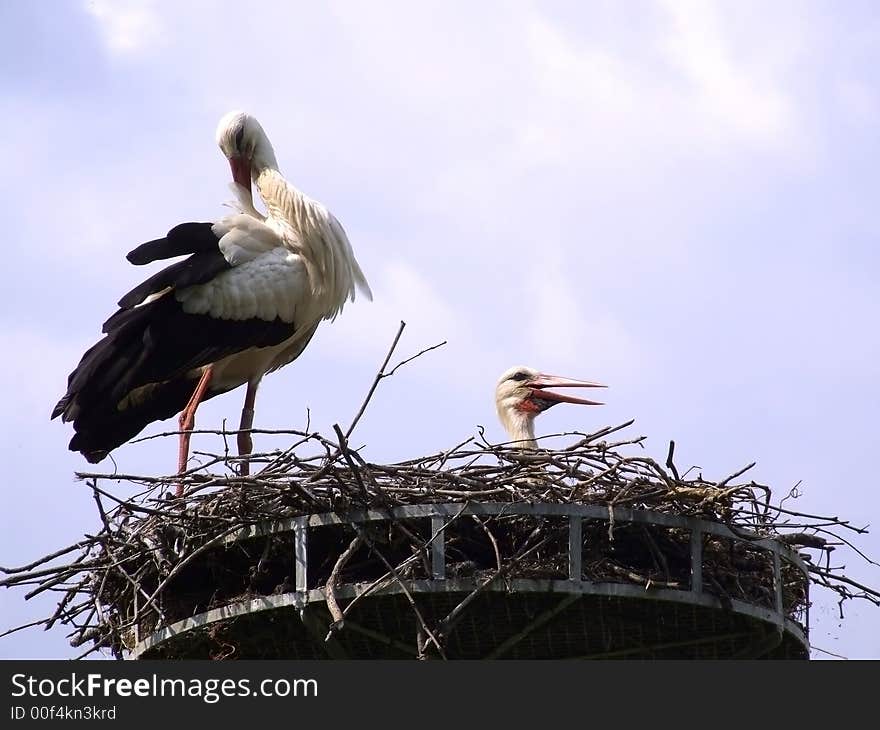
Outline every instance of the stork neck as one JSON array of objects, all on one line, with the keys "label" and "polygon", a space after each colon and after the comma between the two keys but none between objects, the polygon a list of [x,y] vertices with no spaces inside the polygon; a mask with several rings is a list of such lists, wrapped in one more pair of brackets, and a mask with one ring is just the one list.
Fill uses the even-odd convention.
[{"label": "stork neck", "polygon": [[255,179],[255,185],[267,209],[268,217],[290,235],[291,242],[295,241],[298,253],[304,256],[310,264],[317,265],[321,263],[323,258],[328,255],[326,243],[321,237],[313,235],[314,221],[310,213],[309,199],[291,184],[286,179],[277,169],[268,167],[261,170]]},{"label": "stork neck", "polygon": [[255,166],[253,169],[255,186],[271,214],[284,213],[281,209],[285,206],[289,191],[287,182],[276,167],[263,167],[258,170]]},{"label": "stork neck", "polygon": [[271,170],[277,172],[278,166],[273,147],[267,138],[264,137],[256,143],[251,161],[251,172],[253,180],[256,182],[264,171]]},{"label": "stork neck", "polygon": [[537,448],[537,444],[535,440],[534,423],[534,418],[520,413],[516,413],[509,425],[508,431],[510,436],[510,440],[516,442],[514,446],[526,449],[533,449]]},{"label": "stork neck", "polygon": [[355,269],[360,273],[344,232],[339,235],[327,235],[328,230],[333,231],[333,226],[341,228],[324,206],[310,199],[288,182],[278,170],[266,167],[256,177],[255,185],[268,211],[267,224],[276,226],[284,235],[289,246],[303,257],[308,270],[313,294],[324,301],[327,308],[326,317],[331,318],[335,316],[349,297],[353,298]]}]

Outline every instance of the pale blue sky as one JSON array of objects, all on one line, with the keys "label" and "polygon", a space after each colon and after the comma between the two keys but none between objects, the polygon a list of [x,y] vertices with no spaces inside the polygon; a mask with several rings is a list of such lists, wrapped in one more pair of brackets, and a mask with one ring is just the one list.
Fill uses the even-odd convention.
[{"label": "pale blue sky", "polygon": [[[385,383],[357,431],[370,460],[393,460],[452,446],[484,423],[491,438],[502,440],[491,399],[496,377],[516,363],[610,384],[604,409],[555,408],[539,420],[539,432],[595,428],[635,417],[651,454],[663,458],[669,438],[676,439],[679,464],[697,464],[718,478],[755,459],[754,479],[774,485],[778,497],[802,479],[802,510],[838,514],[862,523],[880,522],[873,458],[878,446],[880,315],[877,195],[880,116],[880,14],[872,2],[485,2],[78,2],[0,2],[0,157],[6,168],[0,188],[8,209],[4,284],[8,306],[0,314],[6,509],[0,512],[0,564],[24,563],[96,528],[93,503],[71,473],[88,465],[66,449],[70,427],[47,419],[71,370],[121,293],[145,274],[126,263],[123,253],[184,220],[211,220],[224,212],[229,172],[212,136],[217,120],[228,109],[245,108],[262,120],[289,180],[327,205],[345,225],[376,298],[347,307],[336,323],[323,325],[301,360],[264,380],[257,406],[257,427],[303,426],[307,407],[317,427],[350,421],[401,318],[408,322],[402,354],[447,338],[449,345]],[[841,625],[834,604],[815,591],[813,642],[848,657],[880,657],[880,609],[852,605]],[[0,639],[0,656],[72,656],[60,631]],[[121,471],[171,471],[177,446],[162,442],[115,452]],[[3,627],[44,615],[49,603],[22,603],[20,592],[0,591]],[[201,426],[237,420],[243,393],[216,398],[199,413]],[[880,570],[850,555],[835,556],[854,578],[880,585]],[[880,556],[880,528],[859,545]]]}]

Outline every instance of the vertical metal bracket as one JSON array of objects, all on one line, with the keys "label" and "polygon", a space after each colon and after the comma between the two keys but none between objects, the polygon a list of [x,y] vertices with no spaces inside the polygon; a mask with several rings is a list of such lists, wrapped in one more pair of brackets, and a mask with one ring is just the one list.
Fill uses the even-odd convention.
[{"label": "vertical metal bracket", "polygon": [[297,592],[305,592],[307,589],[307,539],[308,517],[304,516],[295,518],[294,523],[294,547],[295,569],[295,588]]}]

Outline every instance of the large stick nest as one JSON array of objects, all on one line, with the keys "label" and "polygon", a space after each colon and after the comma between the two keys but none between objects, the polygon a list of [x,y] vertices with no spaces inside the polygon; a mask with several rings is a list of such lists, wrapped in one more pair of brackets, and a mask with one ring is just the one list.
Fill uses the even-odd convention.
[{"label": "large stick nest", "polygon": [[[431,503],[507,502],[595,505],[641,509],[700,518],[818,552],[800,556],[808,561],[810,580],[836,592],[840,599],[863,598],[878,604],[878,592],[849,579],[826,559],[848,532],[864,532],[843,520],[799,513],[773,500],[770,488],[741,478],[752,464],[717,482],[689,472],[680,476],[673,460],[673,443],[663,465],[639,452],[645,437],[614,440],[630,423],[589,434],[565,434],[573,442],[562,448],[529,451],[472,438],[444,452],[392,464],[370,463],[337,430],[335,441],[313,432],[288,431],[296,439],[288,448],[252,456],[253,477],[236,477],[236,457],[200,452],[206,463],[179,477],[84,474],[102,522],[97,533],[24,567],[2,569],[7,575],[0,585],[29,587],[28,598],[48,590],[61,592],[56,612],[35,625],[68,625],[72,645],[109,649],[119,657],[149,631],[241,598],[293,591],[290,534],[230,547],[226,539],[247,526],[309,514]],[[477,576],[485,587],[499,577],[567,577],[567,534],[565,520],[510,515],[452,520],[447,527],[447,563],[453,575]],[[430,533],[411,522],[391,521],[379,531],[352,527],[324,541],[322,562],[309,577],[310,587],[325,588],[328,608],[338,627],[345,614],[334,595],[336,585],[369,580],[377,585],[429,576]],[[584,579],[688,589],[688,530],[603,521],[584,521]],[[774,596],[772,556],[743,542],[707,536],[704,546],[704,590],[728,602],[732,598],[772,608]],[[802,572],[786,562],[783,571],[784,611],[791,619],[802,620],[809,589]],[[138,486],[135,496],[123,499],[112,492],[110,483]],[[178,482],[184,486],[184,498],[171,496]],[[438,633],[438,626],[424,626],[428,638]]]},{"label": "large stick nest", "polygon": [[[541,439],[537,451],[487,443],[481,434],[439,453],[391,464],[371,463],[347,441],[381,381],[443,342],[388,367],[405,326],[403,322],[354,420],[345,432],[336,425],[333,439],[311,431],[251,431],[294,439],[286,448],[251,456],[251,477],[239,477],[239,458],[229,456],[228,439],[235,432],[201,431],[222,438],[222,453],[195,452],[203,463],[180,476],[78,473],[90,491],[101,523],[95,533],[24,566],[1,568],[0,586],[26,589],[25,599],[50,591],[61,596],[53,614],[0,634],[36,627],[67,626],[71,645],[87,647],[82,656],[104,648],[119,657],[150,632],[196,614],[246,598],[291,592],[294,567],[290,532],[231,542],[245,527],[304,515],[433,503],[532,503],[600,506],[608,510],[609,520],[584,520],[581,580],[689,589],[689,530],[613,521],[615,508],[625,508],[694,517],[723,524],[735,533],[778,540],[799,551],[808,566],[808,578],[789,560],[782,567],[782,608],[787,617],[803,623],[810,582],[831,590],[841,602],[858,597],[880,606],[880,592],[851,579],[829,561],[833,549],[845,545],[873,564],[847,537],[867,531],[842,519],[800,513],[785,505],[797,494],[793,489],[775,503],[770,487],[742,479],[753,463],[716,482],[675,467],[672,441],[663,465],[643,454],[644,437],[619,438],[631,422],[588,434],[574,432]],[[405,588],[404,581],[430,577],[430,549],[435,536],[428,526],[409,519],[348,526],[326,534],[309,547],[308,589],[323,589],[331,635],[361,600],[394,583],[401,587],[418,622],[418,651],[444,656],[443,640],[480,593],[510,578],[568,578],[566,519],[520,515],[466,516],[463,508],[444,526],[447,577],[469,576],[477,587],[441,617],[426,618]],[[772,554],[743,541],[703,535],[703,590],[716,596],[723,605],[734,599],[773,609],[776,600]],[[340,585],[368,582],[367,590],[342,608],[335,594]],[[551,438],[570,442],[550,449]],[[182,485],[184,497],[171,496]]]}]

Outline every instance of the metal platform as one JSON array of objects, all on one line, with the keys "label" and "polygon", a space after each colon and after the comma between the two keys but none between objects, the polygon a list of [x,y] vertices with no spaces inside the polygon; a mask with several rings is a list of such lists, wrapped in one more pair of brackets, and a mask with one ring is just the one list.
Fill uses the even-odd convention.
[{"label": "metal platform", "polygon": [[[296,580],[286,591],[232,601],[169,625],[142,638],[132,649],[131,658],[413,658],[419,654],[416,637],[421,627],[414,606],[428,626],[435,625],[486,580],[481,575],[463,576],[449,569],[446,524],[464,514],[500,518],[513,516],[564,521],[568,539],[559,556],[564,575],[499,577],[471,599],[442,639],[448,658],[808,658],[808,572],[799,555],[784,544],[738,529],[735,533],[721,523],[650,511],[580,505],[501,503],[456,503],[405,506],[388,509],[310,515],[248,527],[224,540],[227,550],[273,536],[289,544]],[[334,593],[342,603],[366,593],[331,638],[325,640],[330,619],[324,592],[313,577],[317,548],[327,531],[361,528],[388,522],[426,525],[426,560],[430,574],[419,578],[403,578],[377,589],[374,580],[339,583]],[[639,525],[689,532],[688,585],[674,588],[624,582],[593,581],[584,574],[585,524]],[[756,601],[713,595],[704,585],[704,544],[707,537],[727,540],[767,556],[769,599]],[[783,599],[783,569],[803,577],[803,608],[799,616]]]}]

